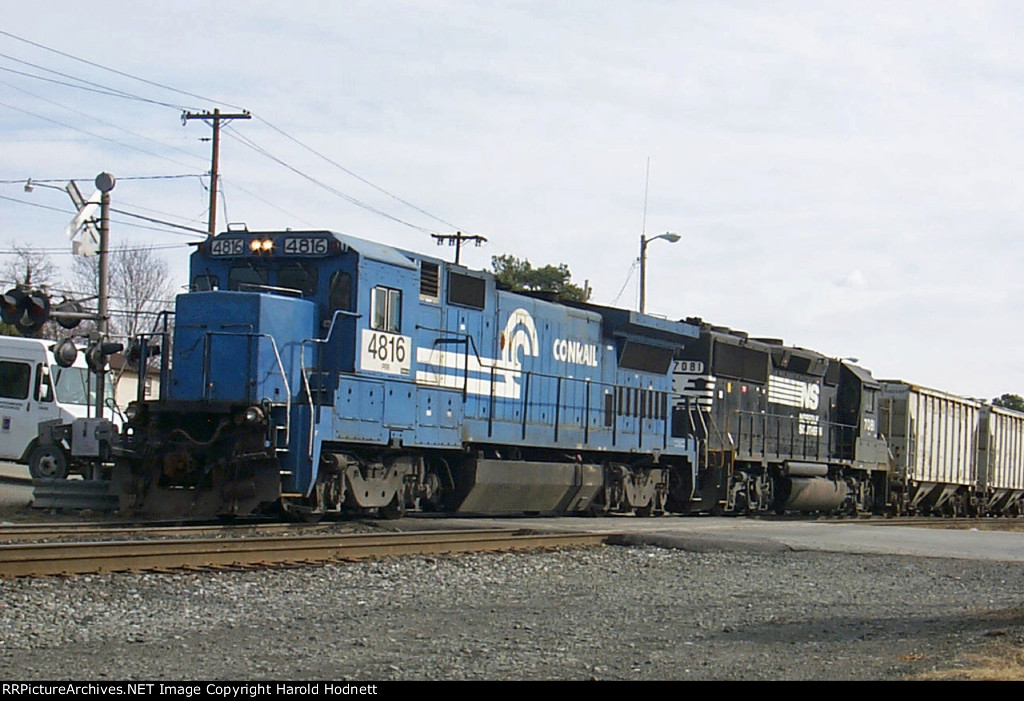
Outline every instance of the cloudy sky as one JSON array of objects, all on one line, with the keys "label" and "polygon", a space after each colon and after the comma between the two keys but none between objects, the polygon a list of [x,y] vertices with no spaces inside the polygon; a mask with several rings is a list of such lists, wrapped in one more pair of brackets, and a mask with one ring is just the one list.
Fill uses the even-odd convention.
[{"label": "cloudy sky", "polygon": [[[181,0],[50,2],[9,4],[0,27],[0,252],[32,244],[69,266],[64,226],[73,214],[69,198],[57,188],[23,189],[27,177],[57,186],[74,177],[88,193],[101,170],[116,175],[115,208],[205,230],[211,129],[197,120],[182,124],[182,110],[252,111],[253,120],[232,122],[223,133],[221,222],[244,222],[251,229],[326,228],[428,253],[436,250],[429,233],[468,232],[488,237],[486,246],[465,250],[462,262],[484,269],[493,255],[511,254],[538,264],[567,263],[577,283],[590,282],[596,303],[637,306],[639,237],[677,231],[680,242],[655,241],[649,246],[647,311],[671,318],[693,316],[860,362],[876,374],[977,397],[1024,392],[1024,326],[1020,323],[1024,133],[1024,2],[578,1],[469,2]],[[184,286],[189,232],[118,215],[112,228],[113,242],[156,246]]]}]

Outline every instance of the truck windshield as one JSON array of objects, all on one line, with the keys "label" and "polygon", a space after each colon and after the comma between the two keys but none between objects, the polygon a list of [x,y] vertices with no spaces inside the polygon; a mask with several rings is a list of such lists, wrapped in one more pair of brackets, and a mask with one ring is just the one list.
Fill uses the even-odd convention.
[{"label": "truck windshield", "polygon": [[[51,371],[55,392],[55,398],[58,403],[76,405],[89,406],[94,405],[96,392],[95,383],[95,378],[91,377],[89,369],[76,367],[68,368],[63,368],[57,365],[51,365]],[[105,393],[108,399],[113,399],[113,390],[112,383],[108,380],[105,384]]]}]

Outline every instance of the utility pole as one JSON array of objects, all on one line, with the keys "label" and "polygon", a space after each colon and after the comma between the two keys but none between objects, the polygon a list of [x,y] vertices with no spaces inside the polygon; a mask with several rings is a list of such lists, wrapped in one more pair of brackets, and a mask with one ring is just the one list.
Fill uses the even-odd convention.
[{"label": "utility pole", "polygon": [[442,245],[447,241],[449,245],[456,247],[455,264],[460,265],[460,252],[463,241],[473,241],[478,247],[487,241],[485,237],[478,235],[468,235],[462,234],[459,230],[454,234],[431,234],[431,236],[437,240],[438,245]]},{"label": "utility pole", "polygon": [[251,119],[251,115],[248,111],[232,114],[221,114],[218,107],[212,112],[194,113],[185,111],[182,115],[183,126],[188,120],[201,119],[211,124],[213,130],[210,180],[210,199],[208,229],[208,236],[213,237],[216,233],[216,215],[219,168],[219,143],[220,125],[222,121],[229,121],[235,119]]}]

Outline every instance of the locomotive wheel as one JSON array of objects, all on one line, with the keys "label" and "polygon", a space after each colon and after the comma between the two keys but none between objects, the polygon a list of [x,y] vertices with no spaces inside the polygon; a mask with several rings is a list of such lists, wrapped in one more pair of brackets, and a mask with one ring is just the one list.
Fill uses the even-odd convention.
[{"label": "locomotive wheel", "polygon": [[402,518],[406,513],[406,506],[404,500],[400,499],[400,495],[396,494],[392,501],[387,505],[378,509],[379,515],[386,520],[396,520]]},{"label": "locomotive wheel", "polygon": [[41,445],[35,447],[31,452],[29,458],[29,471],[32,479],[65,479],[68,475],[68,467],[66,455],[61,447],[56,445]]},{"label": "locomotive wheel", "polygon": [[325,483],[321,480],[316,483],[312,496],[306,499],[291,501],[293,500],[281,499],[282,510],[291,518],[298,522],[313,524],[318,523],[323,517],[325,513],[324,499],[325,493]]},{"label": "locomotive wheel", "polygon": [[644,506],[635,508],[634,512],[637,517],[650,517],[653,512],[653,501]]}]

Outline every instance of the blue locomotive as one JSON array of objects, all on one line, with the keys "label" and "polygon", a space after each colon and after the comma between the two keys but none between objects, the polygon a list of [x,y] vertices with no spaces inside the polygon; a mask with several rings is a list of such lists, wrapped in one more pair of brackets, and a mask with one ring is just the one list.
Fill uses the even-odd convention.
[{"label": "blue locomotive", "polygon": [[171,362],[158,400],[134,402],[115,450],[112,486],[123,512],[184,516],[247,514],[278,508],[298,518],[314,519],[331,512],[375,513],[395,518],[411,507],[470,513],[575,513],[688,511],[698,499],[698,442],[689,431],[673,430],[673,360],[700,332],[699,326],[591,304],[571,304],[501,289],[493,276],[435,258],[328,231],[228,231],[199,244],[191,256],[191,291],[176,298]]}]

